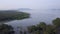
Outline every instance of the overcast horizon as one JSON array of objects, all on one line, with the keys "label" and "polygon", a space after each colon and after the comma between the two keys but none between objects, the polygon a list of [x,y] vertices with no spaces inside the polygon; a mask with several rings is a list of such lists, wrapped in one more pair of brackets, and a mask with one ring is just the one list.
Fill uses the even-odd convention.
[{"label": "overcast horizon", "polygon": [[53,9],[51,8],[55,9],[53,8],[60,9],[60,3],[59,5],[60,1],[60,0],[0,0],[0,10],[9,9],[15,9],[22,8],[26,8],[39,9]]}]

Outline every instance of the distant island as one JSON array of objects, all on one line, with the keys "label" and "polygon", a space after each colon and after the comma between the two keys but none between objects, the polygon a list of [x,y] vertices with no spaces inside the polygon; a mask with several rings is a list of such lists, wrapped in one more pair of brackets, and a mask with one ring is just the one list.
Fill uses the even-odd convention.
[{"label": "distant island", "polygon": [[60,10],[60,9],[50,9],[53,10]]},{"label": "distant island", "polygon": [[20,10],[33,10],[30,8],[19,8],[21,9],[17,9]]}]

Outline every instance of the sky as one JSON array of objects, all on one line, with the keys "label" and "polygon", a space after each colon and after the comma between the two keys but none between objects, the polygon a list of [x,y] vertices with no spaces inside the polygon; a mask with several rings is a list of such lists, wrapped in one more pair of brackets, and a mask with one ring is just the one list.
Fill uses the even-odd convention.
[{"label": "sky", "polygon": [[60,7],[60,0],[0,0],[0,7],[1,11],[3,9],[15,9],[22,8],[26,8],[39,9],[55,9],[53,8],[59,9]]}]

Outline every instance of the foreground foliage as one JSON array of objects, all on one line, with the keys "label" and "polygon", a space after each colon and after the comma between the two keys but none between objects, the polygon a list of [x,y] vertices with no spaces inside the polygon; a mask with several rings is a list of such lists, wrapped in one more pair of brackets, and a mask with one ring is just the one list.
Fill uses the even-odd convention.
[{"label": "foreground foliage", "polygon": [[14,31],[12,26],[5,24],[1,24],[0,27],[0,34],[14,34]]},{"label": "foreground foliage", "polygon": [[58,31],[60,27],[60,18],[57,18],[52,21],[53,25],[52,24],[48,24],[48,25],[44,23],[46,22],[39,22],[41,23],[36,25],[38,26],[33,25],[33,26],[28,27],[28,31],[33,34],[58,34],[56,33],[60,31]]}]

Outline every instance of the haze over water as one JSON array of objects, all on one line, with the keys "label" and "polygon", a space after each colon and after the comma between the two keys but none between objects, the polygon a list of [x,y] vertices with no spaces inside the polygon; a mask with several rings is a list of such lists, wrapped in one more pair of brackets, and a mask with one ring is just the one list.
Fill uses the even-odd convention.
[{"label": "haze over water", "polygon": [[[60,4],[60,0],[0,0],[0,10],[13,10],[21,8],[27,8],[36,9],[34,10],[27,10],[29,11],[25,10],[22,10],[22,12],[26,12],[30,14],[30,18],[25,19],[21,20],[15,20],[8,23],[7,24],[11,25],[15,28],[13,29],[17,32],[14,34],[19,34],[19,31],[17,30],[21,29],[16,27],[23,27],[33,25],[39,24],[41,22],[45,22],[47,24],[52,24],[52,20],[58,17],[60,18],[60,10],[59,11],[58,9],[60,9]],[[57,9],[57,10],[49,10],[51,9]],[[42,10],[41,11],[41,9],[42,9]]]},{"label": "haze over water", "polygon": [[58,17],[60,18],[60,10],[24,10],[21,12],[26,12],[30,14],[30,18],[25,19],[21,20],[15,20],[8,23],[8,24],[13,26],[16,32],[15,34],[19,34],[19,31],[21,29],[17,27],[23,27],[21,28],[25,29],[25,26],[29,26],[39,24],[41,22],[45,22],[47,24],[52,24],[52,20]]},{"label": "haze over water", "polygon": [[26,26],[38,24],[41,22],[44,22],[48,24],[51,24],[53,19],[58,18],[56,17],[60,17],[60,10],[32,10],[28,11],[24,10],[22,11],[25,12],[30,13],[30,18],[26,19],[20,20],[11,21],[9,24],[17,26]]}]

